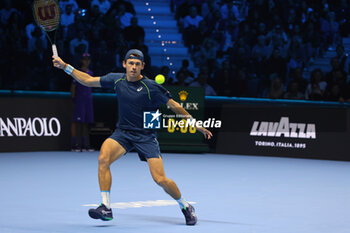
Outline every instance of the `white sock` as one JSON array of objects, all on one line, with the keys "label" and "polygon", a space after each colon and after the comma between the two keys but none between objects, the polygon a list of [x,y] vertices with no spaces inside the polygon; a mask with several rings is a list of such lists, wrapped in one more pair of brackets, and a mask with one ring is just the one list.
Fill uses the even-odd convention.
[{"label": "white sock", "polygon": [[110,191],[101,191],[102,201],[103,204],[109,209],[110,209]]},{"label": "white sock", "polygon": [[185,209],[189,207],[189,203],[182,197],[180,199],[176,200],[179,204],[181,209]]}]

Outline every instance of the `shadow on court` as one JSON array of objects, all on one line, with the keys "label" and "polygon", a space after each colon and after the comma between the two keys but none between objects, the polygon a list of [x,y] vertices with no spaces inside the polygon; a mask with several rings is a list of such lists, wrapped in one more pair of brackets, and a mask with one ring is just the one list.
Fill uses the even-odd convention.
[{"label": "shadow on court", "polygon": [[[185,225],[184,220],[183,218],[166,217],[162,216],[141,215],[139,215],[141,214],[119,214],[119,216],[122,216],[127,217],[136,221],[139,220],[154,222],[161,223],[166,223],[176,225]],[[262,226],[260,225],[254,224],[250,224],[235,222],[224,221],[216,220],[211,220],[198,218],[198,225],[202,223],[224,224],[235,225],[257,226]]]}]

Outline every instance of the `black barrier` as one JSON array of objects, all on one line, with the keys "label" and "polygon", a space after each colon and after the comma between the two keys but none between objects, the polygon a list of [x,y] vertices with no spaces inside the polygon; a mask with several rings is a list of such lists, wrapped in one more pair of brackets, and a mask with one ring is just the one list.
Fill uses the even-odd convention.
[{"label": "black barrier", "polygon": [[[38,151],[55,150],[66,150],[70,149],[70,127],[72,115],[72,110],[73,106],[68,93],[55,93],[55,95],[48,95],[48,93],[36,92],[25,92],[18,91],[9,93],[1,92],[2,96],[0,99],[0,152]],[[6,94],[12,96],[6,98]]]},{"label": "black barrier", "polygon": [[[0,152],[65,150],[70,150],[71,146],[71,125],[73,113],[73,103],[70,92],[22,91],[12,91],[2,90],[0,93]],[[102,143],[111,133],[114,130],[117,119],[117,102],[115,94],[106,94],[94,93],[93,95],[95,122],[91,127],[90,138],[90,142],[93,148],[99,149]]]},{"label": "black barrier", "polygon": [[344,104],[324,102],[319,102],[271,100],[265,100],[228,98],[220,99],[211,98],[209,102],[215,103],[220,103],[222,127],[218,132],[216,147],[216,152],[221,153],[291,157],[314,158],[340,160],[350,160],[350,155],[349,151],[350,147],[349,141],[350,137],[349,123],[350,115],[349,104]]},{"label": "black barrier", "polygon": [[[221,153],[289,157],[318,158],[340,160],[350,160],[349,152],[350,146],[349,140],[350,136],[349,128],[350,122],[350,104],[342,104],[334,102],[295,101],[218,97],[205,97],[205,112],[204,119],[215,118],[222,121],[222,127],[209,129],[215,134],[211,141],[205,141],[200,133],[196,133],[204,141],[209,144],[212,152]],[[41,92],[19,91],[0,91],[0,151],[29,151],[70,150],[70,127],[72,116],[73,104],[69,92]],[[115,94],[103,94],[93,93],[96,124],[91,132],[91,142],[98,150],[103,140],[107,138],[114,129],[118,117],[117,110],[117,103]],[[179,152],[187,150],[181,149],[184,141],[173,139],[174,147],[180,148]],[[192,152],[203,152],[202,148]],[[164,152],[168,148],[161,148]]]}]

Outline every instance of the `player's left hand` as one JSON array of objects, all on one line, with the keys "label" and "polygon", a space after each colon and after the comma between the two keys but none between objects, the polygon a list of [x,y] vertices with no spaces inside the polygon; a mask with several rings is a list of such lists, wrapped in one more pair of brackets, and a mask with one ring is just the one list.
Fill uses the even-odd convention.
[{"label": "player's left hand", "polygon": [[201,127],[197,127],[198,132],[199,131],[204,135],[205,139],[211,139],[212,135],[213,136],[211,132],[205,128]]},{"label": "player's left hand", "polygon": [[60,57],[56,57],[52,56],[52,58],[53,66],[60,69],[64,69],[66,64]]}]

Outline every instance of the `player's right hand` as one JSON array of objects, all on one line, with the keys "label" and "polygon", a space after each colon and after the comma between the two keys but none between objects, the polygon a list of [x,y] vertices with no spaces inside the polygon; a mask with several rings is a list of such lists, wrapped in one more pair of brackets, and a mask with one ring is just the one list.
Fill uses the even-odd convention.
[{"label": "player's right hand", "polygon": [[64,68],[66,64],[60,57],[56,57],[52,56],[52,58],[53,66],[60,69],[64,69]]},{"label": "player's right hand", "polygon": [[203,127],[196,127],[198,131],[200,131],[204,136],[204,138],[209,140],[210,139],[213,137],[212,133],[210,131]]}]

